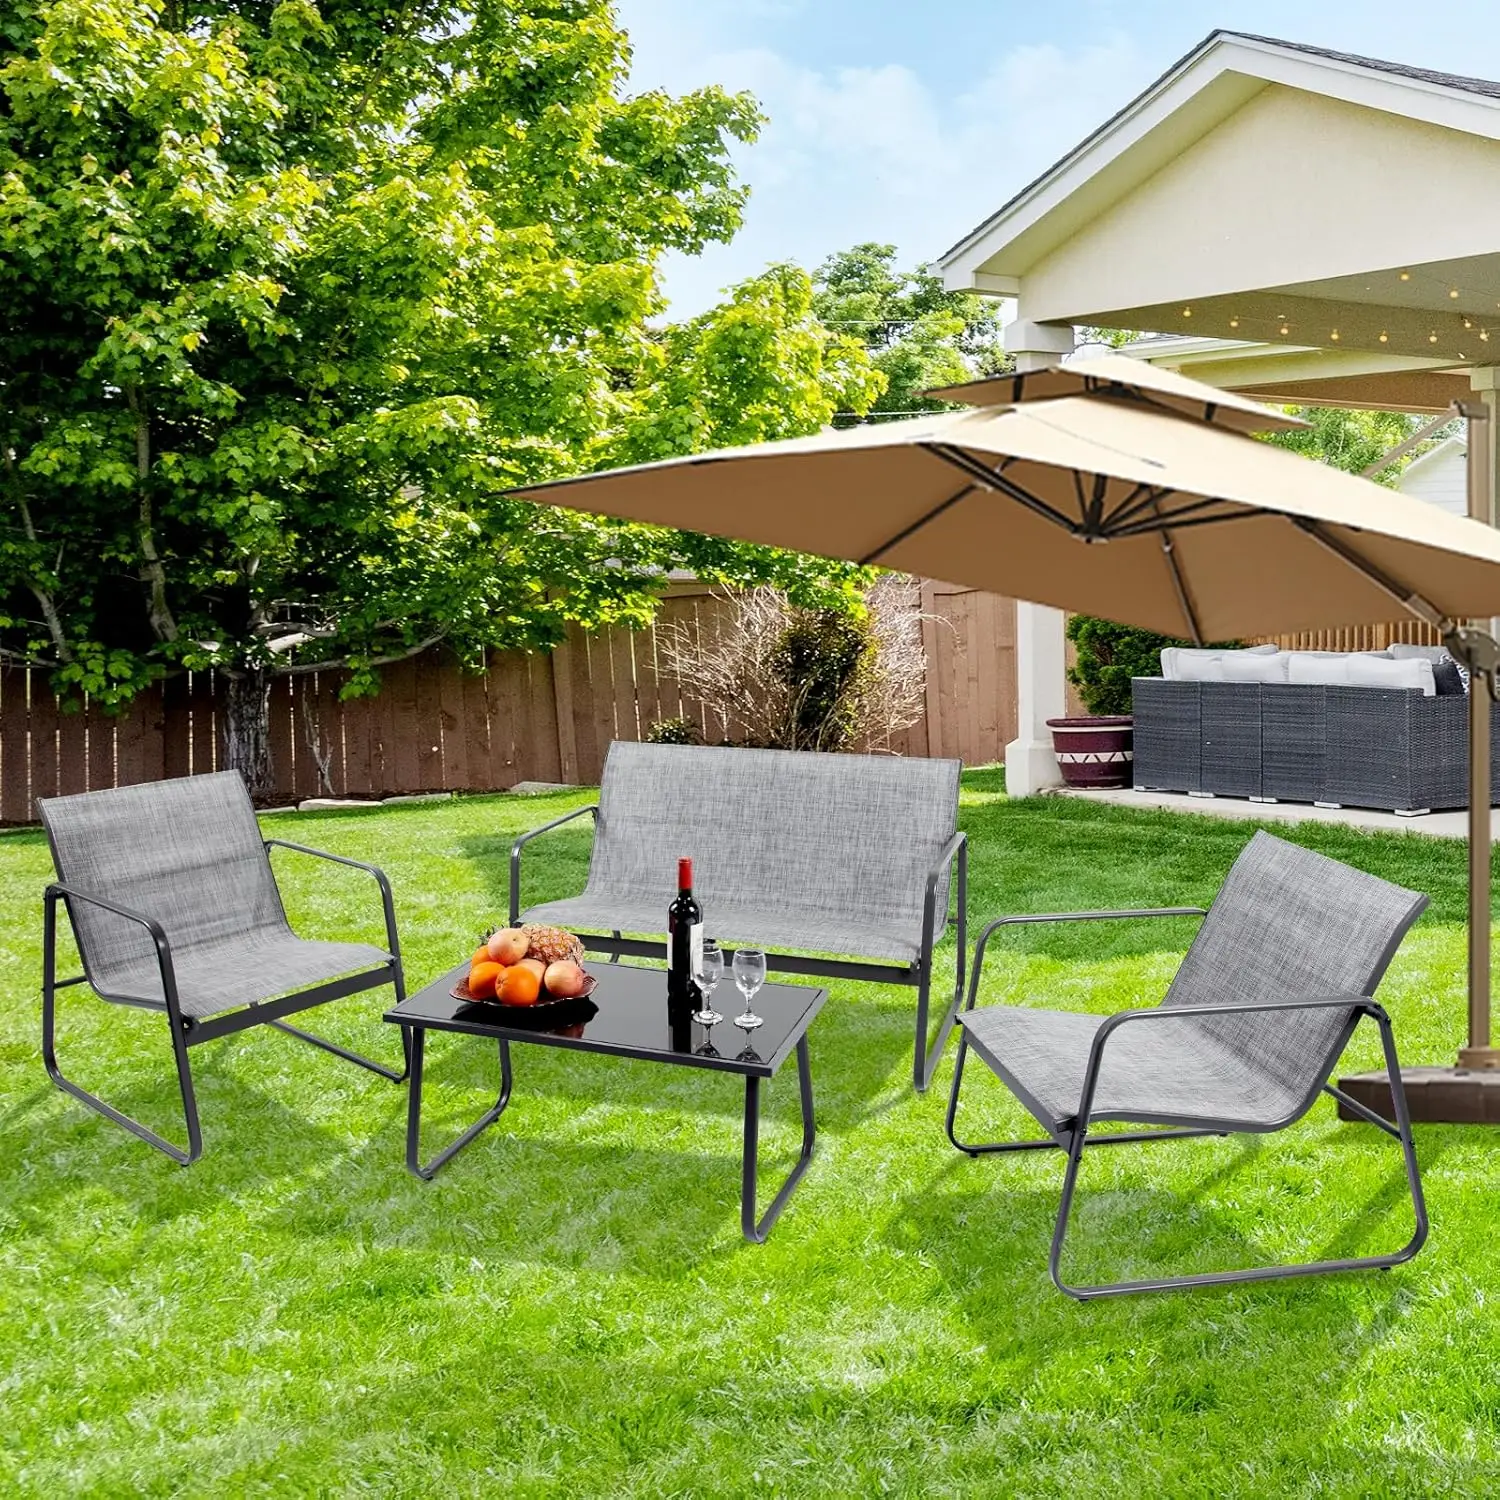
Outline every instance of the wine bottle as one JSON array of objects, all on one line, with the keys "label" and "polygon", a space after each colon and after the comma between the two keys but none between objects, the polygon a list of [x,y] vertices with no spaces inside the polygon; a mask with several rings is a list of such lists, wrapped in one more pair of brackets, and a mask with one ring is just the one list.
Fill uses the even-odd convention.
[{"label": "wine bottle", "polygon": [[700,992],[694,978],[700,967],[703,938],[703,920],[701,908],[692,893],[693,874],[691,858],[680,858],[678,862],[678,894],[668,909],[669,966],[667,980],[669,1024],[676,1030],[687,1025],[692,1015],[701,1005]]}]

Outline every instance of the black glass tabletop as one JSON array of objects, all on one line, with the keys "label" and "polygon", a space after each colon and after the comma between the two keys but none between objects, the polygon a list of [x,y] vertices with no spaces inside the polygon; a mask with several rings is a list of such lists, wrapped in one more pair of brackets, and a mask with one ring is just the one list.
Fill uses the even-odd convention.
[{"label": "black glass tabletop", "polygon": [[732,983],[721,983],[715,994],[717,1008],[726,1018],[713,1029],[712,1038],[696,1022],[675,1037],[667,1019],[666,970],[600,962],[584,965],[598,981],[590,996],[537,1007],[513,1007],[456,999],[450,991],[468,972],[462,965],[384,1013],[387,1022],[626,1056],[770,1078],[804,1034],[827,997],[825,988],[767,982],[754,996],[753,1009],[764,1023],[748,1035],[732,1025],[732,1018],[743,1010],[742,997]]}]

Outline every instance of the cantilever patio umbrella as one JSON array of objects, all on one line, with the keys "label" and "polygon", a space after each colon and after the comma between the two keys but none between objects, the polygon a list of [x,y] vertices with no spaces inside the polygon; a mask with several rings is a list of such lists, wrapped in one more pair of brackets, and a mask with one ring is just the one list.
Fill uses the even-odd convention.
[{"label": "cantilever patio umbrella", "polygon": [[[1001,404],[690,456],[517,490],[527,499],[889,567],[1200,640],[1340,627],[1389,619],[1395,605],[1432,624],[1473,673],[1470,720],[1470,1045],[1461,1060],[1492,1067],[1500,1058],[1489,1046],[1490,705],[1500,653],[1492,638],[1462,622],[1500,615],[1500,532],[1260,441],[1251,433],[1299,424],[1252,402],[1118,356],[974,384]],[[974,399],[972,386],[942,391],[949,399]]]}]

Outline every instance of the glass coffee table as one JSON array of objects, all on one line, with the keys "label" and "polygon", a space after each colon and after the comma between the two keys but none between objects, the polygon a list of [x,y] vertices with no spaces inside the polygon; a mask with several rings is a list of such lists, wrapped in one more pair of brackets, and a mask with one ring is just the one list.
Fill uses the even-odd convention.
[{"label": "glass coffee table", "polygon": [[[383,1019],[406,1028],[411,1046],[406,1154],[408,1170],[427,1181],[501,1115],[509,1102],[512,1088],[511,1044],[534,1044],[632,1058],[648,1063],[698,1068],[745,1078],[741,1219],[745,1239],[763,1243],[811,1160],[816,1134],[806,1033],[827,998],[826,989],[767,982],[754,996],[754,1009],[765,1021],[748,1039],[726,1019],[714,1029],[714,1046],[707,1045],[703,1029],[695,1024],[674,1039],[667,1018],[665,970],[605,962],[584,966],[599,981],[590,997],[558,1003],[545,1012],[458,1000],[450,991],[468,972],[462,965],[386,1012]],[[500,1091],[495,1104],[456,1139],[423,1163],[419,1146],[425,1032],[429,1030],[456,1032],[496,1040],[500,1058]],[[756,1215],[760,1088],[795,1051],[803,1131],[800,1157],[762,1216]]]}]

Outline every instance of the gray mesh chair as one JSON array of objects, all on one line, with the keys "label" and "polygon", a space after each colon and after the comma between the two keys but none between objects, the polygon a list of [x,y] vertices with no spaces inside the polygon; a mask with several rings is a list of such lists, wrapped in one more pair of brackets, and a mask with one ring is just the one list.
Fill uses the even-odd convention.
[{"label": "gray mesh chair", "polygon": [[[59,879],[46,888],[44,901],[43,1058],[56,1085],[186,1166],[201,1154],[202,1141],[187,1052],[196,1045],[264,1022],[399,1083],[407,1076],[286,1023],[283,1017],[357,992],[391,983],[403,999],[404,985],[391,890],[385,875],[373,866],[277,839],[263,840],[246,787],[237,772],[224,772],[37,801]],[[185,1151],[72,1082],[59,1069],[55,1047],[56,991],[85,982],[104,1000],[166,1013],[190,1142]],[[367,872],[378,884],[386,928],[386,950],[366,944],[302,940],[289,927],[270,862],[272,846]],[[57,902],[65,903],[85,974],[59,981],[56,976]]]},{"label": "gray mesh chair", "polygon": [[[947,1115],[947,1131],[955,1147],[972,1154],[1056,1147],[1068,1157],[1048,1266],[1057,1288],[1080,1299],[1137,1291],[1396,1265],[1416,1255],[1429,1229],[1389,1016],[1371,997],[1399,945],[1428,899],[1259,831],[1238,857],[1209,913],[1190,907],[1001,917],[987,926],[978,941]],[[1291,1125],[1309,1110],[1322,1092],[1401,1143],[1417,1227],[1408,1245],[1391,1254],[1085,1286],[1069,1285],[1061,1276],[1060,1263],[1083,1147],[1234,1132],[1273,1132]],[[1157,917],[1205,917],[1161,1005],[1107,1016],[1005,1006],[974,1008],[987,943],[999,929],[1016,924]],[[1044,1139],[977,1145],[960,1140],[954,1129],[966,1055],[972,1048],[1048,1132]],[[1394,1125],[1327,1082],[1363,1016],[1379,1026],[1396,1120]],[[1101,1121],[1127,1122],[1152,1129],[1090,1135]]]}]

